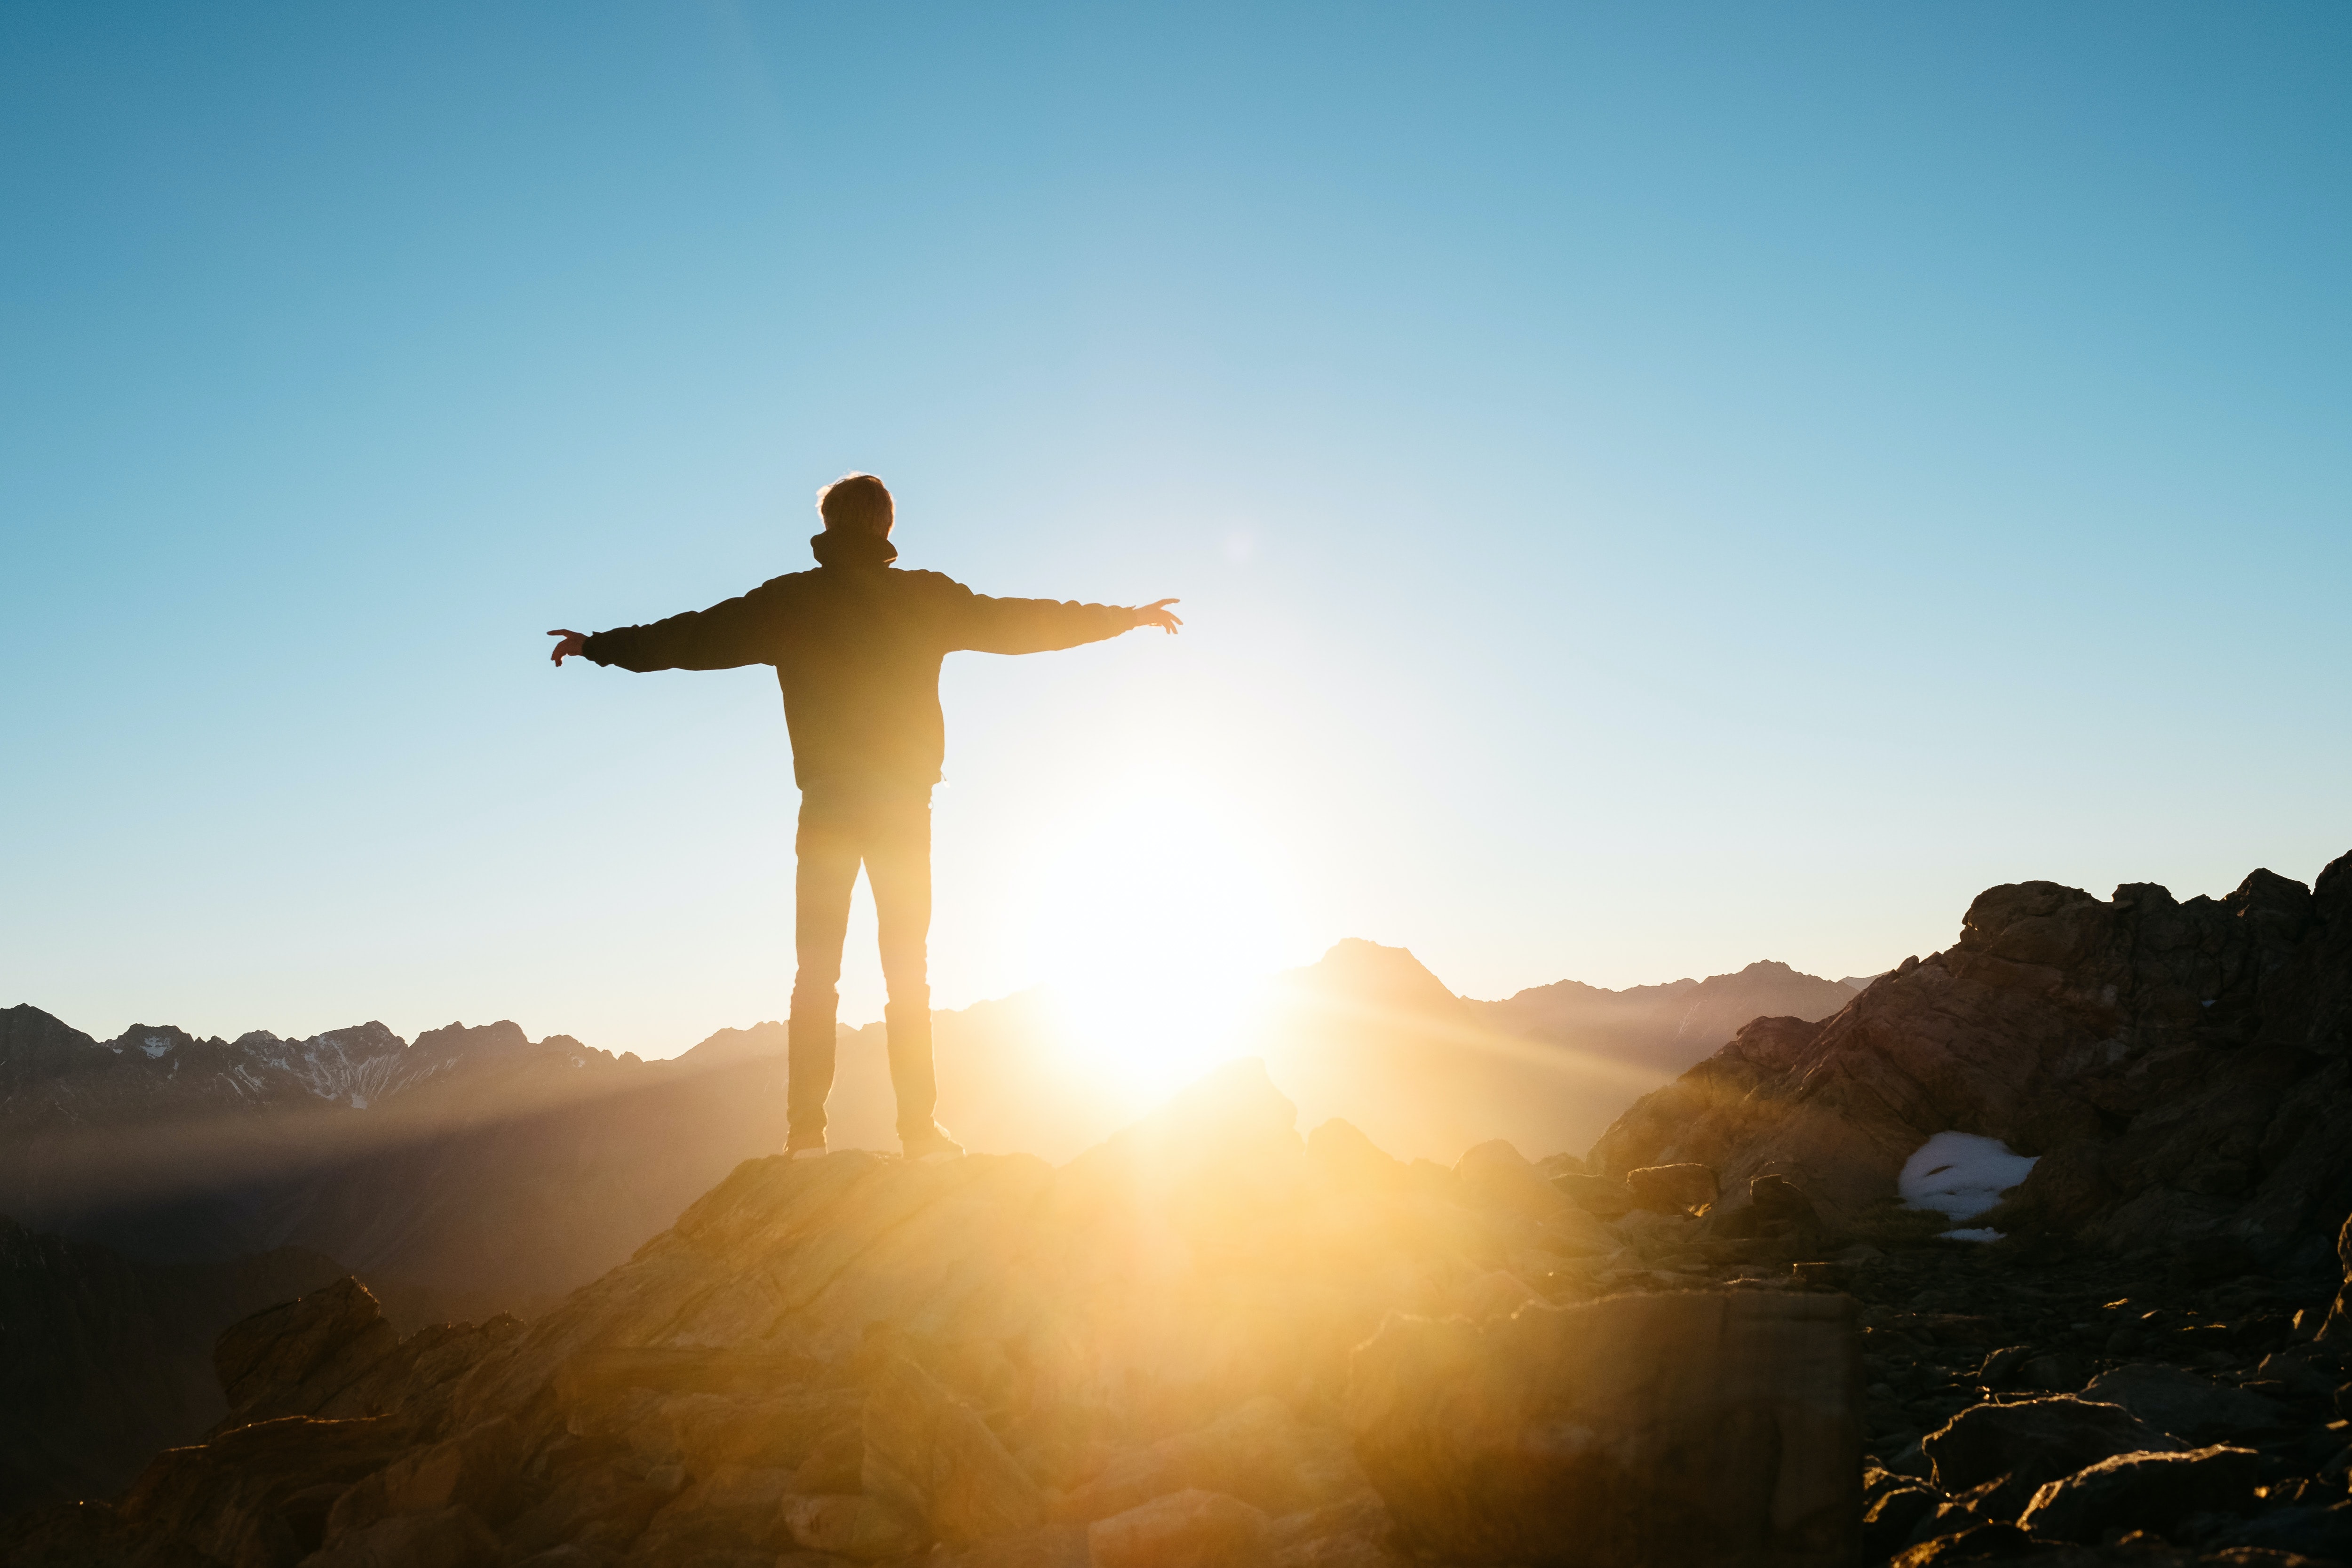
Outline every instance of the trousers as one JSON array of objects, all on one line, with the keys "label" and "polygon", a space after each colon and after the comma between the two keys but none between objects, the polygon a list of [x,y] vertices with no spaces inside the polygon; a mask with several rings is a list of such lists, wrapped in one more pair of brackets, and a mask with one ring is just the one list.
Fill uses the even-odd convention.
[{"label": "trousers", "polygon": [[880,959],[887,988],[885,1016],[889,1067],[901,1136],[929,1131],[937,1102],[926,955],[931,901],[929,791],[923,789],[895,791],[804,790],[796,836],[795,924],[796,968],[788,1029],[788,1118],[794,1141],[821,1139],[826,1123],[825,1104],[835,1078],[839,978],[854,886],[862,863],[877,908]]}]

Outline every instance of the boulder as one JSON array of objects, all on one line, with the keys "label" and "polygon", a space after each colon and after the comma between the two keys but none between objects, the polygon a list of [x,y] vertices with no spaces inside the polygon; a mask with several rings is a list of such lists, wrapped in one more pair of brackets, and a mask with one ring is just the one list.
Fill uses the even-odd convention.
[{"label": "boulder", "polygon": [[923,1521],[929,1532],[950,1546],[963,1546],[988,1537],[1029,1531],[1045,1521],[1045,1500],[1038,1488],[973,1409],[955,1398],[904,1356],[890,1356],[872,1373],[861,1426],[863,1489],[907,1517]]},{"label": "boulder", "polygon": [[1979,1500],[1979,1510],[1991,1517],[2011,1518],[2022,1511],[2042,1486],[2119,1454],[2180,1451],[2182,1444],[2121,1407],[2065,1394],[2000,1405],[1978,1405],[1961,1412],[1944,1426],[1923,1439],[1922,1447],[1934,1468],[1934,1485],[1946,1493],[1961,1493],[1998,1482],[1998,1490]]},{"label": "boulder", "polygon": [[1820,1224],[1814,1205],[1803,1191],[1781,1173],[1767,1173],[1752,1176],[1748,1183],[1749,1205],[1760,1225],[1812,1227]]},{"label": "boulder", "polygon": [[1217,1568],[1255,1562],[1262,1554],[1270,1524],[1265,1513],[1234,1497],[1187,1489],[1091,1523],[1086,1531],[1092,1568]]},{"label": "boulder", "polygon": [[1853,1557],[1860,1518],[1861,1367],[1853,1303],[1843,1297],[1738,1291],[1616,1297],[1567,1308],[1530,1307],[1510,1319],[1484,1323],[1393,1320],[1353,1354],[1347,1406],[1357,1455],[1412,1547],[1464,1562],[1559,1564],[1837,1563]]},{"label": "boulder", "polygon": [[2098,1375],[2082,1389],[2085,1399],[2118,1405],[2159,1429],[2190,1442],[2214,1442],[2274,1431],[2288,1424],[2285,1411],[2273,1400],[2172,1366],[2135,1363]]},{"label": "boulder", "polygon": [[1562,1173],[1549,1176],[1550,1184],[1578,1208],[1604,1219],[1612,1219],[1626,1213],[1635,1206],[1633,1195],[1622,1179],[1586,1173]]},{"label": "boulder", "polygon": [[341,1492],[324,1516],[324,1540],[330,1546],[391,1516],[440,1512],[461,1506],[470,1517],[493,1526],[503,1523],[516,1511],[518,1476],[525,1456],[522,1432],[510,1418],[487,1422],[462,1436],[404,1454],[392,1464]]},{"label": "boulder", "polygon": [[1624,1180],[1638,1206],[1667,1213],[1694,1213],[1716,1202],[1718,1189],[1715,1172],[1704,1163],[1685,1163],[1637,1168],[1627,1172]]},{"label": "boulder", "polygon": [[2261,1468],[2260,1456],[2249,1449],[2217,1446],[2188,1452],[2121,1454],[2096,1462],[2071,1475],[2042,1485],[2018,1521],[2029,1533],[2065,1541],[2096,1544],[2109,1528],[2168,1530],[2194,1512],[2242,1513],[2253,1509]]}]

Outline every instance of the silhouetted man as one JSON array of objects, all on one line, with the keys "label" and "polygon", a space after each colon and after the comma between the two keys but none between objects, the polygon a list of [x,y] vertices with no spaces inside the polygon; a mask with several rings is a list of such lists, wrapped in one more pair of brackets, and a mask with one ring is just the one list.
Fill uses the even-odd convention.
[{"label": "silhouetted man", "polygon": [[886,984],[887,1051],[902,1143],[908,1158],[947,1158],[962,1152],[937,1122],[926,949],[931,910],[929,793],[941,777],[945,734],[937,686],[944,655],[956,649],[1015,654],[1070,647],[1150,625],[1173,634],[1181,624],[1165,599],[1141,608],[982,596],[940,573],[895,570],[893,498],[877,477],[856,473],[819,492],[824,531],[810,540],[818,568],[778,577],[709,609],[593,635],[557,629],[554,663],[572,654],[634,671],[773,665],[781,685],[802,804],[796,842],[796,971],[789,1024],[788,1153],[798,1159],[824,1152],[825,1102],[834,1079],[839,974],[852,891],[862,861],[874,896]]}]

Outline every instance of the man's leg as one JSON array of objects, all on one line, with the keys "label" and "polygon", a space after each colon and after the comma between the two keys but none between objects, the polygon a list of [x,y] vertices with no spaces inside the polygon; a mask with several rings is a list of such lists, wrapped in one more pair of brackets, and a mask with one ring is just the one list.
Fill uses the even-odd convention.
[{"label": "man's leg", "polygon": [[835,1075],[839,975],[853,889],[861,859],[856,811],[847,803],[804,792],[796,838],[795,936],[797,964],[788,1029],[788,1115],[793,1142],[821,1144],[825,1125],[825,1104]]},{"label": "man's leg", "polygon": [[931,913],[930,809],[927,792],[919,795],[887,797],[872,805],[866,865],[877,908],[880,956],[887,990],[886,1016],[888,1057],[901,1139],[931,1137],[936,1097],[927,968],[927,940]]}]

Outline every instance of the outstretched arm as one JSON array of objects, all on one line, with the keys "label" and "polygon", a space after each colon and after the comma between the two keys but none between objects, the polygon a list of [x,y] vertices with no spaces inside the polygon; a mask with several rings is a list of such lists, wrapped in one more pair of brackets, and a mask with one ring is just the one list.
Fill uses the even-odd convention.
[{"label": "outstretched arm", "polygon": [[770,584],[704,610],[677,615],[650,625],[585,634],[563,628],[547,633],[560,639],[550,653],[559,668],[565,658],[577,654],[601,665],[614,665],[641,672],[666,668],[719,669],[771,661],[783,608],[781,595]]},{"label": "outstretched arm", "polygon": [[997,598],[970,594],[957,588],[967,595],[953,647],[1004,654],[1018,654],[1066,648],[1115,637],[1139,626],[1156,626],[1173,636],[1182,622],[1167,606],[1180,601],[1167,598],[1146,606],[1131,607],[1034,599]]}]

